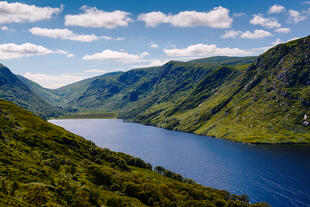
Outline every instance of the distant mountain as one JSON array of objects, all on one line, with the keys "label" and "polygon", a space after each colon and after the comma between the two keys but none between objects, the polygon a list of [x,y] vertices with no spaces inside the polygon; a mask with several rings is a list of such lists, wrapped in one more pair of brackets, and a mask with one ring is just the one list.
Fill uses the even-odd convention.
[{"label": "distant mountain", "polygon": [[[310,59],[310,36],[276,46],[258,57],[225,57],[221,56],[199,59],[187,62],[171,61],[160,67],[138,69],[108,74],[81,81],[55,90],[49,90],[53,95],[43,99],[54,98],[48,102],[79,111],[110,111],[118,112],[120,118],[130,121],[181,131],[213,136],[237,141],[255,143],[310,143],[310,123],[309,113],[310,101],[310,79],[309,75]],[[40,97],[45,97],[49,94],[41,94]]]},{"label": "distant mountain", "polygon": [[0,64],[0,99],[7,100],[12,102],[42,117],[54,117],[62,114],[62,110],[57,107],[53,106],[45,101],[38,95],[35,93],[27,86],[16,76],[6,67]]},{"label": "distant mountain", "polygon": [[30,90],[38,95],[44,100],[55,106],[59,104],[60,102],[60,98],[55,94],[54,90],[45,88],[34,82],[28,79],[23,76],[19,75],[16,75],[18,79],[24,83]]},{"label": "distant mountain", "polygon": [[[56,101],[57,103],[63,106],[75,108],[80,110],[85,109],[105,110],[120,111],[133,105],[148,96],[154,89],[158,81],[162,77],[165,66],[158,67],[135,69],[125,72],[120,72],[110,73],[74,83],[52,91],[52,93],[58,97],[50,102]],[[239,64],[241,62],[247,64],[254,61],[255,57],[222,57],[216,59],[212,57],[208,62],[205,58],[208,63],[192,62],[186,62],[188,63],[171,61],[170,63],[178,65],[183,68],[183,72],[187,75],[183,75],[183,82],[179,84],[189,84],[186,90],[191,88],[198,83],[201,78],[209,72],[221,65],[225,65],[229,62],[233,65]],[[179,83],[178,77],[170,77],[173,82],[178,81]],[[192,78],[196,78],[194,82],[190,82]]]},{"label": "distant mountain", "polygon": [[118,153],[98,147],[93,143],[52,124],[9,102],[0,100],[0,187],[0,207],[19,206],[27,207],[36,206],[61,206],[86,207],[113,206],[117,207],[128,206],[136,207],[155,206],[216,206],[265,207],[269,205],[262,203],[249,204],[249,198],[245,195],[235,195],[223,190],[219,190],[197,184],[191,180],[184,178],[180,175],[158,166],[153,169],[151,165],[138,158],[122,153]]}]

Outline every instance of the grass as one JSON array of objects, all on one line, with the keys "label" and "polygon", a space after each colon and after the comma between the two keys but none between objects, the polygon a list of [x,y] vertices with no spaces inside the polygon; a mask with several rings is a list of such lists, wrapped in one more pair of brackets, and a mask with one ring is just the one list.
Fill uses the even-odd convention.
[{"label": "grass", "polygon": [[250,204],[247,195],[238,196],[225,191],[207,187],[197,184],[193,181],[185,178],[178,174],[160,167],[153,167],[142,160],[123,153],[118,153],[97,147],[94,143],[71,133],[42,119],[27,111],[7,101],[0,101],[0,206],[59,206],[90,207],[109,206],[120,207],[131,206],[135,207],[154,206],[182,206],[186,207],[195,206],[259,207],[269,205],[262,203]]},{"label": "grass", "polygon": [[109,112],[104,112],[102,113],[92,113],[74,114],[63,116],[61,116],[54,119],[113,119],[117,118],[117,113]]}]

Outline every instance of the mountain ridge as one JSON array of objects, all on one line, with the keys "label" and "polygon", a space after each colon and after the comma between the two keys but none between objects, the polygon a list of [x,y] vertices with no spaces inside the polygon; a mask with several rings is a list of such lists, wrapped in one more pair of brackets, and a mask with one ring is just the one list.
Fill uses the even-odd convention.
[{"label": "mountain ridge", "polygon": [[8,100],[17,104],[22,107],[31,111],[36,114],[45,118],[50,117],[54,117],[64,113],[59,107],[53,106],[42,98],[37,94],[35,93],[16,76],[6,67],[0,64],[0,99]]},{"label": "mountain ridge", "polygon": [[92,113],[103,112],[118,112],[118,117],[130,121],[175,130],[228,139],[235,141],[254,143],[310,143],[310,137],[309,122],[307,112],[310,106],[309,87],[310,80],[309,71],[309,53],[310,36],[278,45],[267,51],[258,57],[227,57],[219,56],[194,60],[186,62],[172,61],[158,67],[134,69],[126,72],[119,72],[98,76],[50,91],[58,98],[51,101],[74,112]]}]

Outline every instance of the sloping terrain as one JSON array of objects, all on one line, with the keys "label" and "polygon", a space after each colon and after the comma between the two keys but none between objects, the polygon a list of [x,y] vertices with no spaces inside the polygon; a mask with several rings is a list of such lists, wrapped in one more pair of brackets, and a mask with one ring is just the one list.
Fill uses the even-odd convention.
[{"label": "sloping terrain", "polygon": [[179,99],[175,103],[158,99],[146,108],[135,107],[121,113],[120,117],[133,121],[165,128],[224,138],[237,141],[256,143],[310,143],[310,127],[308,121],[310,101],[310,36],[277,46],[258,57],[256,63],[239,73],[233,67],[223,66],[205,76],[184,100]]},{"label": "sloping terrain", "polygon": [[0,99],[11,101],[24,108],[31,111],[36,114],[42,117],[54,117],[58,116],[63,113],[61,109],[50,104],[43,100],[40,96],[35,93],[27,86],[16,76],[6,67],[0,64]]},{"label": "sloping terrain", "polygon": [[155,167],[153,172],[151,165],[138,158],[121,153],[113,152],[107,149],[101,149],[91,142],[62,129],[7,101],[0,101],[0,206],[74,206],[78,207],[95,206],[113,206],[117,207],[126,206],[226,206],[230,207],[239,206],[268,206],[264,204],[249,204],[247,196],[237,196],[222,190],[218,190],[196,184],[192,181],[161,167]]},{"label": "sloping terrain", "polygon": [[309,50],[310,36],[276,46],[258,57],[215,57],[199,59],[187,62],[171,61],[160,67],[146,68],[108,74],[81,81],[59,89],[48,91],[54,94],[54,99],[49,103],[56,103],[73,111],[108,112],[118,112],[118,117],[126,120],[170,129],[218,137],[237,141],[255,143],[310,143],[309,109],[310,103]]}]

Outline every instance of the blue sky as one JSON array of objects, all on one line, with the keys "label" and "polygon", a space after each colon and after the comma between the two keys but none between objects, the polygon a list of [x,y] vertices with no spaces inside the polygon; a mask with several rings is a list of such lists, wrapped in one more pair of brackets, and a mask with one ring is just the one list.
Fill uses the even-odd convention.
[{"label": "blue sky", "polygon": [[23,75],[45,87],[56,88],[86,78],[109,72],[142,67],[161,65],[170,60],[183,60],[220,55],[237,56],[257,55],[276,44],[309,35],[310,31],[310,1],[283,0],[279,1],[237,0],[233,1],[225,0],[202,0],[182,1],[144,0],[82,1],[74,0],[68,1],[46,0],[38,1],[0,1],[0,62],[10,68],[14,73]]}]

